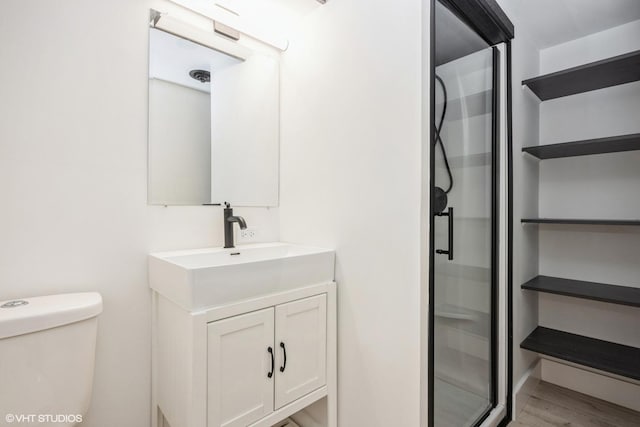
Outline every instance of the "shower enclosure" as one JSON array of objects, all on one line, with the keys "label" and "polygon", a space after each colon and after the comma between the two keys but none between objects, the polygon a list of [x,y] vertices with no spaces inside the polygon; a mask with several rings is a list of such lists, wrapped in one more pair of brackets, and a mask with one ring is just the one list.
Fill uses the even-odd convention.
[{"label": "shower enclosure", "polygon": [[[433,2],[432,17],[431,122],[431,213],[429,306],[429,427],[468,427],[480,425],[497,425],[508,416],[510,403],[508,325],[508,222],[508,98],[507,93],[509,42],[513,28],[493,0],[438,0]],[[500,28],[498,37],[492,27]]]}]

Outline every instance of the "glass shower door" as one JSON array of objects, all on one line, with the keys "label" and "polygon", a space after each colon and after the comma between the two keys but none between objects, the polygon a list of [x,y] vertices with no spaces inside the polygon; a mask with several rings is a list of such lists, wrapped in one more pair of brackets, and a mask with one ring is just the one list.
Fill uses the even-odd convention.
[{"label": "glass shower door", "polygon": [[494,62],[498,53],[446,8],[436,2],[435,125],[432,152],[433,255],[431,292],[432,300],[432,371],[433,427],[464,427],[477,425],[493,408],[495,401],[495,314],[496,210],[495,206],[497,171],[495,159],[496,147],[495,86]]}]

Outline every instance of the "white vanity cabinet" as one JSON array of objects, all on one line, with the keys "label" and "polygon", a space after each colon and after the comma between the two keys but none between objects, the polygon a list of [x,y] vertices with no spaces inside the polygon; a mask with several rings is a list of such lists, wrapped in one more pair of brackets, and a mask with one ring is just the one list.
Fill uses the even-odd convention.
[{"label": "white vanity cabinet", "polygon": [[209,323],[208,327],[208,427],[243,427],[251,424],[326,384],[326,340],[327,334],[326,293],[269,308]]},{"label": "white vanity cabinet", "polygon": [[235,427],[246,426],[273,412],[274,390],[274,308],[268,308],[263,310],[209,323],[208,328],[208,374],[208,423],[208,427]]},{"label": "white vanity cabinet", "polygon": [[336,283],[330,282],[295,289],[193,312],[184,309],[158,293],[154,293],[153,352],[153,427],[270,427],[322,399],[326,402],[326,416],[323,422],[312,426],[335,427],[337,423],[336,402]]},{"label": "white vanity cabinet", "polygon": [[320,295],[280,305],[275,308],[275,343],[277,351],[276,362],[275,399],[275,409],[279,409],[301,397],[326,384],[326,295]]}]

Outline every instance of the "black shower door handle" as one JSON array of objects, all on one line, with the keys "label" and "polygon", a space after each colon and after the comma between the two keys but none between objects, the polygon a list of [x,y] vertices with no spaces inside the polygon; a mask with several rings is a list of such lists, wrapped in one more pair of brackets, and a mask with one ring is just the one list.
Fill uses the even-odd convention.
[{"label": "black shower door handle", "polygon": [[448,219],[448,250],[436,249],[436,254],[443,254],[448,255],[448,260],[453,260],[453,238],[454,228],[453,230],[454,224],[454,211],[453,207],[449,207],[447,212],[439,212],[434,215],[439,216],[446,216]]}]

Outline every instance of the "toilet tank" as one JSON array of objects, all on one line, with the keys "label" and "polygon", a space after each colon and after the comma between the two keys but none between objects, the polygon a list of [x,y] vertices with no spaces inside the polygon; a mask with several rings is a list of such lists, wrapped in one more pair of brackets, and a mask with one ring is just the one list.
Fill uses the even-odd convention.
[{"label": "toilet tank", "polygon": [[65,427],[75,425],[83,419],[89,406],[93,382],[97,325],[97,316],[102,312],[102,299],[99,293],[75,293],[28,298],[21,300],[0,302],[0,425],[29,425]]}]

